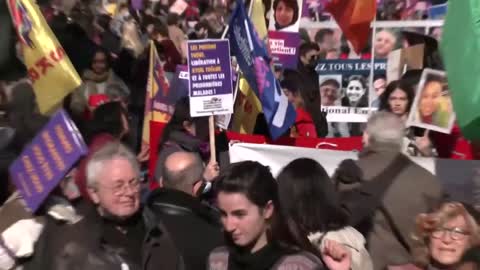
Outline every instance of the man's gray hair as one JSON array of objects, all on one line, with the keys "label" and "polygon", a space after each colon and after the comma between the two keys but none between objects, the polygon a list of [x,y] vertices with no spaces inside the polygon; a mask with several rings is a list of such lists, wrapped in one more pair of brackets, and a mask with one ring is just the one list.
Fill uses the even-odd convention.
[{"label": "man's gray hair", "polygon": [[110,142],[103,146],[98,150],[94,153],[88,161],[86,167],[86,174],[87,186],[91,188],[95,188],[97,184],[98,180],[97,178],[100,172],[107,162],[111,161],[115,159],[124,159],[128,161],[134,170],[138,178],[140,175],[140,166],[135,155],[129,148],[122,144],[118,142]]},{"label": "man's gray hair", "polygon": [[401,148],[403,144],[403,140],[405,135],[405,125],[402,119],[393,113],[381,111],[374,114],[370,117],[367,123],[366,132],[368,135],[368,146],[386,144],[395,145]]},{"label": "man's gray hair", "polygon": [[[188,193],[192,193],[193,185],[200,180],[201,180],[204,169],[203,161],[201,159],[197,154],[185,152],[179,152],[171,154],[169,157],[167,157],[163,171],[163,177],[162,179],[164,187],[179,190]],[[176,154],[188,156],[189,164],[181,169],[170,168],[167,166],[168,162],[167,163],[168,159],[174,157]]]}]

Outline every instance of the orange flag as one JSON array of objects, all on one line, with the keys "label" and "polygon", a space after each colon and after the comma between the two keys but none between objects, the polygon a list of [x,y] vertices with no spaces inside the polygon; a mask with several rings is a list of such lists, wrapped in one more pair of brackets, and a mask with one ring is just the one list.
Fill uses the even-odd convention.
[{"label": "orange flag", "polygon": [[370,23],[374,20],[376,13],[376,0],[333,0],[326,6],[327,11],[331,13],[347,39],[351,42],[354,49],[357,54],[367,46],[370,35]]}]

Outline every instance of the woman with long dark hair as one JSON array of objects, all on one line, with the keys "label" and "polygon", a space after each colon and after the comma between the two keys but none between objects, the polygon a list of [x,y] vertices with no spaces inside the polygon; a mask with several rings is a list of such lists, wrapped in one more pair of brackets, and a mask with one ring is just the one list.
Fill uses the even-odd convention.
[{"label": "woman with long dark hair", "polygon": [[[405,123],[407,119],[415,97],[414,89],[402,79],[397,81],[393,81],[388,84],[384,93],[380,97],[380,103],[379,110],[384,111],[391,112],[401,118]],[[406,129],[405,144],[404,142],[405,147],[404,151],[410,155],[415,156],[421,155],[422,156],[430,156],[434,155],[435,151],[428,133],[426,133],[422,136],[415,135],[422,129],[411,127]]]},{"label": "woman with long dark hair", "polygon": [[99,47],[93,56],[90,64],[90,68],[85,71],[82,76],[83,84],[71,94],[70,107],[73,114],[77,116],[83,115],[88,109],[88,103],[90,96],[101,94],[105,94],[110,85],[116,85],[122,89],[128,96],[131,92],[126,85],[114,72],[111,67],[112,63],[109,52]]},{"label": "woman with long dark hair", "polygon": [[384,92],[380,97],[380,101],[379,110],[391,112],[398,116],[406,121],[412,105],[415,95],[413,89],[407,84],[401,80],[396,80],[398,81],[393,81],[388,84]]},{"label": "woman with long dark hair", "polygon": [[312,137],[310,138],[325,137],[328,133],[328,124],[326,120],[326,115],[322,113],[319,105],[320,103],[320,92],[314,90],[306,89],[304,84],[298,71],[290,70],[284,70],[284,78],[281,83],[281,86],[288,98],[295,108],[297,115],[295,122],[295,130],[294,135],[298,137]]},{"label": "woman with long dark hair", "polygon": [[[318,250],[322,255],[326,245],[332,245],[332,239],[348,248],[352,257],[351,270],[366,270],[373,269],[371,259],[365,248],[365,239],[360,232],[347,225],[347,216],[341,208],[339,199],[335,190],[334,184],[323,167],[313,159],[301,158],[293,161],[286,166],[281,172],[277,178],[280,207],[283,216],[288,222],[291,231],[297,231],[302,235],[307,236],[311,242]],[[329,258],[323,258],[331,270],[333,268],[329,263]]]},{"label": "woman with long dark hair", "polygon": [[254,270],[283,269],[288,266],[292,269],[326,269],[315,249],[310,243],[305,235],[298,231],[291,231],[292,227],[286,225],[286,221],[281,215],[278,193],[277,184],[268,167],[264,166],[257,162],[247,161],[231,164],[216,180],[214,186],[217,201],[221,214],[221,220],[225,231],[227,245],[214,250],[210,255],[207,269],[223,270],[242,269]]}]

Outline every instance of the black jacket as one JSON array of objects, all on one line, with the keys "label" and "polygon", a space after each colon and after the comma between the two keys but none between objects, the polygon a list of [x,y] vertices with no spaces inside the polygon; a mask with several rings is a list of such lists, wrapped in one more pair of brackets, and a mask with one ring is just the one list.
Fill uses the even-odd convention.
[{"label": "black jacket", "polygon": [[[152,213],[149,208],[145,207],[138,213],[132,223],[119,225],[100,216],[94,206],[88,202],[82,202],[74,207],[84,218],[75,224],[68,224],[48,217],[43,231],[35,246],[34,255],[25,262],[21,262],[25,270],[35,270],[39,269],[52,270],[120,270],[122,264],[127,264],[130,270],[146,269],[151,270],[165,269],[174,270],[186,269],[182,266],[182,258],[172,238],[161,222]],[[118,226],[124,227],[128,231],[125,238],[115,232]],[[132,250],[132,243],[137,246],[138,253]],[[131,261],[138,257],[138,261]]]},{"label": "black jacket", "polygon": [[[147,201],[146,209],[148,208],[162,224],[170,236],[175,246],[179,253],[177,256],[181,259],[182,268],[175,268],[190,270],[204,269],[210,252],[215,248],[224,244],[222,229],[217,212],[194,197],[183,192],[175,190],[162,188],[152,192]],[[158,250],[153,253],[152,259],[161,261],[163,256],[162,252]],[[155,266],[154,261],[151,266]],[[159,252],[157,257],[156,252]]]}]

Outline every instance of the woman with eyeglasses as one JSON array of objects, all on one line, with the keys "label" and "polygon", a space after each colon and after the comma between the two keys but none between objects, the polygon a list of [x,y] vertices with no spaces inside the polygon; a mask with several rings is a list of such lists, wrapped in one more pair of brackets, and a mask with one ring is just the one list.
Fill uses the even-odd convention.
[{"label": "woman with eyeglasses", "polygon": [[415,244],[412,252],[414,259],[413,264],[389,267],[390,270],[450,270],[457,269],[462,262],[462,258],[467,250],[479,244],[479,226],[475,220],[463,204],[455,202],[449,202],[442,205],[437,211],[427,214],[421,214],[417,216],[416,223],[417,228],[413,238]]}]

